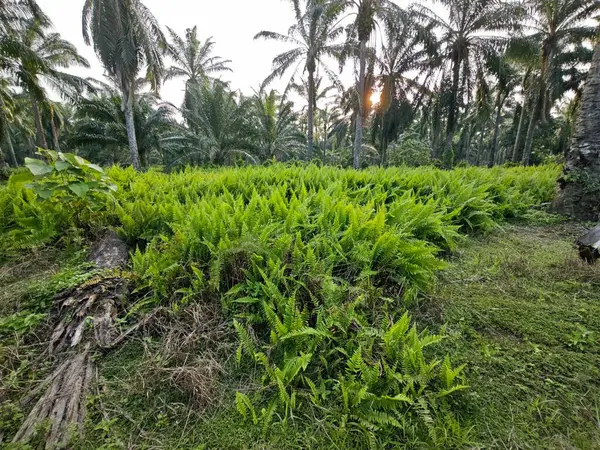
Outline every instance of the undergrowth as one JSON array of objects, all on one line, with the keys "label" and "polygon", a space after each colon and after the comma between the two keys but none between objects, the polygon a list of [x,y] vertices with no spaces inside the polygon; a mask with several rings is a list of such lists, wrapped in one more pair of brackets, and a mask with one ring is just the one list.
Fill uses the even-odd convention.
[{"label": "undergrowth", "polygon": [[406,309],[433,283],[436,272],[444,266],[439,253],[453,251],[464,233],[491,231],[501,220],[524,214],[530,206],[551,200],[558,167],[436,170],[431,168],[350,170],[276,165],[266,168],[204,170],[192,169],[169,175],[153,171],[139,175],[130,169],[112,168],[106,172],[119,188],[114,196],[85,221],[65,203],[41,201],[14,178],[0,192],[0,229],[6,249],[37,247],[52,242],[64,245],[113,225],[132,247],[131,277],[136,284],[128,316],[167,306],[174,314],[198,303],[219,304],[233,323],[239,342],[236,360],[241,369],[258,366],[260,383],[253,389],[236,392],[236,409],[250,424],[262,430],[263,435],[276,428],[283,429],[299,421],[326,422],[330,441],[371,448],[458,448],[471,441],[470,428],[462,426],[455,407],[466,384],[461,367],[454,367],[446,354],[436,358],[432,349],[439,346],[445,335],[416,329]]}]

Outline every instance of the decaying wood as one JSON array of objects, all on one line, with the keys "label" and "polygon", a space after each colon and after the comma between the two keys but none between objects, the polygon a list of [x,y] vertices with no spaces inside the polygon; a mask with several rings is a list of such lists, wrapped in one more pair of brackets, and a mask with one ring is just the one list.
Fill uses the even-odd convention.
[{"label": "decaying wood", "polygon": [[[56,323],[45,354],[56,359],[57,365],[52,374],[44,380],[21,401],[24,406],[30,404],[34,399],[38,399],[27,418],[15,436],[12,442],[26,442],[38,432],[45,432],[45,448],[49,449],[66,446],[72,431],[81,432],[86,412],[85,405],[91,381],[96,371],[92,356],[95,348],[109,349],[121,343],[124,339],[143,325],[148,319],[134,325],[125,331],[121,331],[116,325],[115,320],[124,309],[123,302],[129,291],[129,284],[127,280],[117,277],[98,277],[84,283],[78,287],[64,292],[55,298],[53,317]],[[91,258],[99,268],[112,269],[123,266],[127,258],[127,246],[113,233],[107,233],[104,237],[94,248]],[[48,428],[40,431],[41,424],[48,423]]]},{"label": "decaying wood", "polygon": [[[39,386],[46,387],[50,385],[39,399],[15,436],[12,442],[26,442],[38,432],[40,426],[43,422],[48,421],[49,426],[46,432],[46,449],[65,445],[69,430],[74,428],[81,432],[86,411],[86,399],[90,382],[94,375],[95,371],[91,356],[90,346],[88,342],[82,350],[59,365],[52,375]],[[24,404],[30,402],[42,389],[37,389],[23,400]]]},{"label": "decaying wood", "polygon": [[576,243],[579,248],[579,254],[582,259],[591,264],[593,264],[600,256],[599,250],[600,248],[600,224],[598,224],[584,235],[577,239]]},{"label": "decaying wood", "polygon": [[110,347],[111,343],[118,337],[119,333],[115,326],[114,321],[129,289],[127,280],[120,278],[114,277],[110,278],[98,279],[85,283],[81,286],[60,296],[55,299],[55,314],[59,321],[55,328],[49,344],[48,350],[50,354],[56,354],[79,345],[87,331],[92,330],[97,344],[102,348]]},{"label": "decaying wood", "polygon": [[125,242],[120,239],[114,231],[107,231],[104,235],[93,247],[90,256],[90,260],[94,262],[97,267],[103,269],[113,269],[118,267],[122,267],[127,263],[129,250]]}]

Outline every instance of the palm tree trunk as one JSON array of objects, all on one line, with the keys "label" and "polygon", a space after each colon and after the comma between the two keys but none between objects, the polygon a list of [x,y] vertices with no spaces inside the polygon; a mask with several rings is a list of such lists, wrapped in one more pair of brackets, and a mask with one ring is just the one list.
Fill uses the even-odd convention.
[{"label": "palm tree trunk", "polygon": [[9,166],[8,165],[7,163],[6,163],[4,154],[2,150],[2,148],[0,148],[0,179],[4,179],[2,177],[2,171]]},{"label": "palm tree trunk", "polygon": [[32,108],[34,115],[36,130],[36,146],[44,148],[48,148],[48,146],[42,122],[41,115],[38,103],[36,99],[32,96]]},{"label": "palm tree trunk", "polygon": [[454,135],[456,123],[456,113],[458,97],[458,90],[460,74],[460,65],[461,61],[457,55],[453,60],[452,66],[453,76],[451,95],[447,123],[446,138],[442,155],[447,162],[451,163],[450,159],[450,155],[452,148],[452,143]]},{"label": "palm tree trunk", "polygon": [[386,146],[384,140],[384,133],[385,117],[386,115],[383,111],[381,114],[380,135],[380,166],[384,167],[386,163]]},{"label": "palm tree trunk", "polygon": [[307,121],[307,151],[309,162],[312,158],[313,154],[314,126],[314,117],[315,89],[314,70],[309,69],[308,74],[308,98]]},{"label": "palm tree trunk", "polygon": [[471,138],[472,126],[468,124],[466,127],[466,135],[464,141],[464,154],[466,161],[470,164],[472,164],[473,160],[471,153]]},{"label": "palm tree trunk", "polygon": [[525,87],[528,79],[531,75],[531,69],[527,69],[522,81],[523,91],[523,96],[521,106],[521,113],[519,119],[515,141],[514,145],[509,156],[509,160],[515,162],[519,160],[519,153],[521,145],[522,134],[525,117],[526,108],[528,104],[529,100],[529,96],[530,90]]},{"label": "palm tree trunk", "polygon": [[559,190],[553,204],[553,210],[562,214],[570,215],[582,220],[597,220],[600,209],[600,69],[600,39],[595,45],[593,57],[582,96],[581,107],[575,130],[563,173],[559,181]]},{"label": "palm tree trunk", "polygon": [[478,141],[477,152],[476,156],[475,165],[480,165],[482,155],[483,155],[484,150],[483,141],[485,129],[485,125],[483,125],[479,135]]},{"label": "palm tree trunk", "polygon": [[18,164],[14,150],[13,143],[12,145],[12,140],[8,131],[9,130],[6,130],[5,135],[5,140],[11,162],[14,167],[18,167]]},{"label": "palm tree trunk", "polygon": [[523,152],[522,161],[521,161],[524,166],[529,166],[532,149],[533,140],[538,120],[543,105],[543,101],[542,83],[540,83],[540,87],[535,97],[534,102],[533,109],[531,113]]},{"label": "palm tree trunk", "polygon": [[122,90],[122,107],[125,118],[125,122],[132,163],[135,170],[140,170],[141,168],[137,143],[133,111],[133,104],[132,91],[125,87]]},{"label": "palm tree trunk", "polygon": [[60,151],[60,147],[58,137],[58,133],[55,121],[54,110],[52,107],[51,111],[51,115],[50,119],[51,125],[53,144],[54,150],[56,151]]},{"label": "palm tree trunk", "polygon": [[325,166],[326,164],[326,159],[327,139],[327,131],[328,125],[327,121],[324,116],[323,125],[323,140],[322,144],[323,148],[322,159],[322,165]]},{"label": "palm tree trunk", "polygon": [[360,164],[360,154],[362,146],[363,132],[364,103],[365,89],[366,52],[366,47],[367,43],[366,40],[361,40],[359,50],[359,61],[358,86],[358,110],[356,120],[355,138],[354,142],[353,161],[353,165],[354,169],[358,169]]},{"label": "palm tree trunk", "polygon": [[488,167],[492,167],[494,164],[496,155],[499,130],[501,116],[502,102],[503,104],[502,92],[503,91],[499,90],[497,95],[496,108],[496,114],[494,126],[494,130],[492,140],[490,147],[490,154],[488,163]]},{"label": "palm tree trunk", "polygon": [[511,150],[509,157],[509,161],[516,162],[519,158],[519,153],[521,145],[523,127],[525,119],[526,112],[525,108],[527,107],[528,94],[526,92],[522,100],[521,107],[521,111],[514,144]]}]

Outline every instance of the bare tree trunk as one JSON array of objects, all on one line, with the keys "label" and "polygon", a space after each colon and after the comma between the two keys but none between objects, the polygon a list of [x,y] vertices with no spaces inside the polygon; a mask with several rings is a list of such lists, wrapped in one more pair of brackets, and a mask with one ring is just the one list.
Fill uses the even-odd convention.
[{"label": "bare tree trunk", "polygon": [[450,104],[448,115],[446,134],[446,138],[443,151],[443,155],[444,159],[448,160],[452,149],[452,143],[455,131],[458,95],[460,72],[460,64],[461,62],[457,54],[453,59],[452,67],[453,75]]},{"label": "bare tree trunk", "polygon": [[523,153],[522,160],[522,165],[529,165],[532,149],[533,140],[540,112],[543,102],[542,92],[540,92],[542,89],[541,86],[534,100],[533,110],[531,112]]},{"label": "bare tree trunk", "polygon": [[494,126],[494,130],[490,147],[490,154],[488,163],[488,167],[492,167],[494,165],[497,149],[497,145],[499,130],[503,100],[503,94],[501,90],[499,90],[497,95],[496,108],[496,114]]},{"label": "bare tree trunk", "polygon": [[485,129],[485,125],[483,125],[479,135],[478,142],[477,152],[475,164],[479,166],[481,162],[481,158],[484,152],[483,140],[484,136]]},{"label": "bare tree trunk", "polygon": [[48,146],[42,122],[41,115],[38,103],[36,99],[32,95],[32,107],[34,115],[36,130],[36,146],[44,148],[48,148]]},{"label": "bare tree trunk", "polygon": [[14,149],[10,135],[10,133],[6,129],[5,136],[5,140],[11,162],[14,167],[18,167],[18,163],[16,157]]},{"label": "bare tree trunk", "polygon": [[133,112],[133,96],[130,89],[123,89],[122,96],[122,107],[125,117],[126,129],[128,138],[131,157],[133,167],[137,170],[141,170],[139,155],[135,130],[135,126]]},{"label": "bare tree trunk", "polygon": [[314,125],[314,112],[315,94],[314,65],[314,61],[308,71],[308,98],[307,121],[307,152],[309,162],[313,156]]},{"label": "bare tree trunk", "polygon": [[53,144],[54,150],[59,151],[60,151],[60,147],[58,137],[58,133],[55,121],[54,109],[52,107],[51,111],[51,115],[50,119],[51,125]]},{"label": "bare tree trunk", "polygon": [[366,40],[360,41],[359,56],[358,92],[358,104],[359,106],[356,119],[356,124],[353,157],[353,168],[358,170],[360,162],[360,154],[362,146],[363,132],[364,103],[365,89],[366,52]]},{"label": "bare tree trunk", "polygon": [[582,94],[581,107],[575,130],[563,173],[559,180],[559,190],[553,204],[553,210],[560,213],[584,220],[597,220],[600,209],[600,39],[595,45],[593,57],[585,86]]}]

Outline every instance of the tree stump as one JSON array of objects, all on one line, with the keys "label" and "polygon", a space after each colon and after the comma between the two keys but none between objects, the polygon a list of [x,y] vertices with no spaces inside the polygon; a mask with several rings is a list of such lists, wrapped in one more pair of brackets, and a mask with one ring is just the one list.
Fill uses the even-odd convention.
[{"label": "tree stump", "polygon": [[[129,291],[129,284],[127,280],[112,276],[107,278],[97,277],[84,283],[78,287],[64,292],[55,297],[54,309],[55,325],[47,350],[47,355],[56,358],[57,366],[51,375],[44,380],[29,394],[21,401],[25,407],[41,394],[33,408],[15,436],[12,442],[26,442],[39,432],[42,424],[49,424],[45,437],[45,449],[68,446],[69,434],[73,431],[82,432],[86,411],[86,400],[92,379],[96,376],[96,368],[92,356],[95,349],[101,348],[106,349],[117,345],[146,322],[150,316],[123,332],[116,326],[115,321],[119,312],[124,310],[123,303]],[[118,238],[114,232],[109,232],[93,246],[90,259],[101,269],[116,269],[127,263],[128,249],[125,243]]]}]

